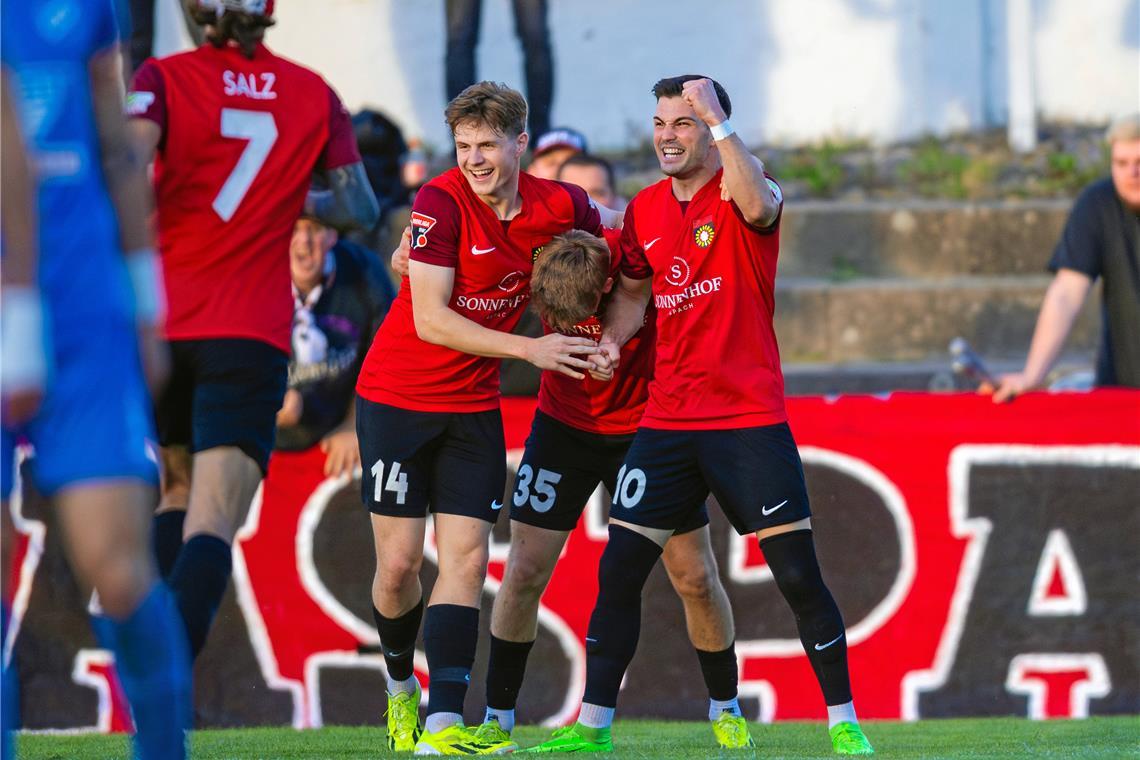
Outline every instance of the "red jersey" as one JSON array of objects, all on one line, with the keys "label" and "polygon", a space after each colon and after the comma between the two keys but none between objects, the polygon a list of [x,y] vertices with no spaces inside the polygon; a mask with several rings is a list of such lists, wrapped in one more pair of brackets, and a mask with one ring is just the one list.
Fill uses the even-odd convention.
[{"label": "red jersey", "polygon": [[[515,219],[503,221],[473,191],[457,167],[433,179],[418,192],[410,219],[413,233],[411,259],[456,270],[450,305],[451,310],[487,328],[509,333],[516,326],[529,299],[529,282],[535,258],[552,237],[576,228],[600,235],[601,225],[598,211],[579,187],[520,174],[519,185],[522,207]],[[421,340],[415,329],[409,280],[404,278],[397,296],[367,353],[357,384],[357,392],[368,400],[415,411],[474,412],[498,408],[500,359],[472,355]]]},{"label": "red jersey", "polygon": [[[579,430],[606,435],[625,435],[634,433],[643,415],[648,397],[648,387],[653,374],[656,331],[652,304],[647,312],[645,326],[623,346],[618,367],[612,379],[606,382],[596,380],[588,374],[583,380],[577,380],[561,373],[547,370],[542,373],[537,407],[550,417]],[[620,271],[622,261],[618,239],[620,231],[606,229],[605,236],[611,248],[611,276],[616,280]],[[601,339],[600,313],[576,325],[570,335]],[[544,324],[545,331],[550,332],[550,327]]]},{"label": "red jersey", "polygon": [[195,50],[145,62],[135,75],[127,106],[132,116],[151,119],[163,129],[155,164],[159,248],[162,254],[168,303],[166,334],[170,339],[249,338],[265,341],[288,352],[293,311],[288,254],[293,225],[301,211],[314,168],[331,169],[360,161],[349,117],[335,92],[316,73],[279,57],[260,44],[251,60],[234,47],[205,45]]},{"label": "red jersey", "polygon": [[[783,379],[773,322],[775,281],[779,243],[778,221],[763,231],[746,223],[735,203],[720,200],[720,171],[684,206],[673,196],[671,180],[665,179],[638,193],[627,208],[621,242],[624,274],[637,280],[652,276],[653,302],[657,309],[656,367],[642,426],[659,429],[729,429],[775,424],[786,420]],[[779,187],[769,178],[770,184],[780,199]]]}]

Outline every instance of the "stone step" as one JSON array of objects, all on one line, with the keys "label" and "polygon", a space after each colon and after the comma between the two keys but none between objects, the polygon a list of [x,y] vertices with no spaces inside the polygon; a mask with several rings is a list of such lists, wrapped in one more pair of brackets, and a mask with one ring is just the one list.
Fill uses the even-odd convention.
[{"label": "stone step", "polygon": [[933,277],[951,275],[1041,274],[1044,270],[1062,230],[1071,201],[1036,200],[1024,202],[969,203],[924,201],[892,202],[866,202],[792,201],[786,208],[781,231],[780,275],[844,280],[853,277]]},{"label": "stone step", "polygon": [[[869,278],[840,283],[820,278],[786,277],[777,280],[775,325],[784,362],[919,361],[946,356],[948,342],[958,335],[966,338],[980,354],[1000,358],[1024,358],[1044,293],[1052,277],[1046,275],[1028,276],[960,276],[935,279]],[[1066,343],[1068,350],[1093,356],[1100,328],[1099,291],[1091,296]]]}]

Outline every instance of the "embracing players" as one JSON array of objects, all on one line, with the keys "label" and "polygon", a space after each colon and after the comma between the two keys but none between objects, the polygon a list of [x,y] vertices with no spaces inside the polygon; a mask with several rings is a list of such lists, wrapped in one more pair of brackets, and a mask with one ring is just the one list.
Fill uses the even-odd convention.
[{"label": "embracing players", "polygon": [[[618,478],[610,518],[610,539],[599,563],[599,594],[587,633],[587,683],[579,720],[533,750],[541,752],[611,751],[611,728],[620,684],[639,641],[642,588],[668,539],[698,511],[711,491],[740,535],[755,532],[779,589],[793,610],[803,645],[823,692],[834,751],[841,754],[870,754],[872,750],[856,720],[849,683],[845,631],[840,612],[822,578],[815,554],[803,468],[785,415],[782,376],[772,319],[782,194],[731,128],[729,96],[717,82],[690,75],[664,79],[655,84],[654,146],[665,179],[640,192],[627,208],[621,242],[623,275],[605,314],[602,347],[612,362],[620,362],[620,347],[641,328],[650,295],[657,309],[657,358],[647,408]],[[721,198],[721,183],[731,200]]]},{"label": "embracing players", "polygon": [[[455,141],[457,167],[432,180],[418,192],[411,218],[412,244],[410,271],[366,358],[358,382],[357,424],[363,465],[363,500],[370,510],[377,562],[372,592],[375,620],[389,675],[388,733],[391,748],[430,754],[486,754],[513,750],[513,741],[484,741],[462,726],[462,711],[477,642],[480,599],[487,567],[489,533],[504,503],[505,449],[499,403],[499,358],[515,357],[580,379],[589,367],[587,357],[599,351],[593,339],[552,334],[536,339],[510,334],[526,306],[533,260],[553,236],[575,229],[601,234],[600,213],[580,188],[519,173],[519,163],[527,145],[525,101],[519,93],[503,85],[483,81],[467,88],[449,103],[444,114]],[[440,570],[425,613],[420,578],[428,511],[432,512]],[[419,685],[413,673],[413,657],[421,618],[431,685],[426,723],[421,736],[418,721]]]},{"label": "embracing players", "polygon": [[158,566],[176,594],[194,656],[200,652],[231,574],[231,542],[244,520],[273,448],[276,415],[285,393],[293,307],[290,284],[289,249],[294,222],[301,213],[314,169],[327,173],[329,194],[309,197],[311,213],[339,226],[371,227],[379,212],[361,163],[349,117],[335,92],[314,72],[274,55],[261,41],[272,22],[273,0],[194,0],[190,13],[205,27],[207,42],[193,51],[145,62],[136,73],[128,102],[134,141],[147,161],[154,157],[158,213],[158,241],[164,263],[169,309],[166,330],[174,362],[170,385],[156,405],[163,471],[162,497],[154,527]]}]

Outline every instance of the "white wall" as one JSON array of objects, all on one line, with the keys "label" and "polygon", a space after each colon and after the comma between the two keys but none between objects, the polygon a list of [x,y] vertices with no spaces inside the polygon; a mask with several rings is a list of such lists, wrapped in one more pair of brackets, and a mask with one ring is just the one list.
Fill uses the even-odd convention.
[{"label": "white wall", "polygon": [[[736,129],[750,142],[799,143],[827,138],[865,138],[878,142],[1004,123],[1006,111],[1005,0],[581,0],[548,0],[556,62],[553,122],[581,128],[599,148],[627,147],[648,135],[652,101],[648,90],[659,76],[704,72],[722,81],[734,100]],[[322,71],[351,107],[376,106],[403,124],[407,133],[441,145],[447,137],[442,123],[444,38],[443,0],[277,0],[278,25],[269,31],[269,45],[280,53]],[[1037,93],[1041,118],[1103,123],[1123,111],[1140,109],[1140,0],[1034,0]],[[478,63],[480,78],[497,79],[522,88],[522,59],[514,34],[509,0],[485,0]],[[178,43],[169,31],[160,37],[160,54]]]}]

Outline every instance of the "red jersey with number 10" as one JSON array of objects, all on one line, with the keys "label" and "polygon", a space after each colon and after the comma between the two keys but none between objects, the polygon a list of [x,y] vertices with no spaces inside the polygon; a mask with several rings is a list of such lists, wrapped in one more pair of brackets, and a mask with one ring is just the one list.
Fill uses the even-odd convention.
[{"label": "red jersey with number 10", "polygon": [[[748,224],[734,203],[720,199],[720,170],[683,208],[672,192],[671,179],[665,179],[638,193],[627,208],[621,241],[624,274],[637,280],[652,276],[653,302],[657,309],[656,365],[642,427],[659,429],[731,429],[776,424],[786,420],[780,358],[773,325],[775,280],[779,245],[779,220],[763,231]],[[767,179],[778,199],[782,197],[775,180]]]},{"label": "red jersey with number 10", "polygon": [[151,119],[163,129],[154,168],[158,211],[158,243],[163,258],[168,304],[166,332],[170,339],[245,338],[263,340],[288,352],[293,308],[289,270],[289,245],[294,223],[300,213],[314,168],[330,169],[360,161],[349,118],[337,96],[319,75],[258,46],[251,60],[234,47],[205,45],[195,50],[144,63],[135,76],[127,105],[131,116]]},{"label": "red jersey with number 10", "polygon": [[[518,190],[523,202],[518,215],[505,222],[473,192],[461,171],[456,167],[430,181],[417,194],[411,218],[413,260],[456,270],[449,308],[485,328],[509,333],[517,324],[529,300],[529,284],[535,258],[552,237],[576,228],[600,235],[600,217],[583,190],[575,186],[520,174]],[[436,412],[476,412],[499,408],[499,359],[472,355],[419,339],[415,326],[409,281],[406,277],[366,357],[357,384],[357,391],[364,399],[410,410]]]}]

